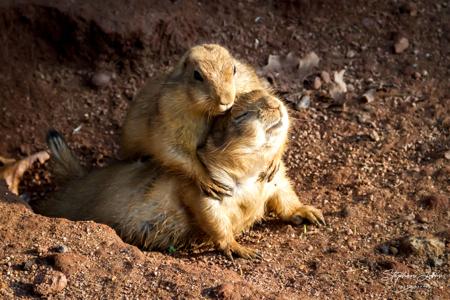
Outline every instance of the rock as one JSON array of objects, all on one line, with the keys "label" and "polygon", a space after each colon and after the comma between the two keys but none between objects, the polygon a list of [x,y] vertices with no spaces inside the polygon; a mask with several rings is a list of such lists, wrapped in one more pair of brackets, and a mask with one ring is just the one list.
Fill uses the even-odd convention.
[{"label": "rock", "polygon": [[35,264],[33,260],[29,260],[25,262],[24,262],[22,266],[22,268],[24,271],[28,271],[32,270],[33,265]]},{"label": "rock", "polygon": [[404,37],[399,37],[401,38],[397,39],[394,45],[394,49],[396,54],[399,54],[403,52],[409,47],[409,43],[408,39]]},{"label": "rock", "polygon": [[304,95],[301,99],[296,105],[296,109],[299,110],[300,110],[304,109],[309,108],[310,104],[310,97],[308,95]]},{"label": "rock", "polygon": [[414,221],[415,217],[414,213],[410,213],[409,215],[405,216],[404,220],[405,219],[407,221]]},{"label": "rock", "polygon": [[59,245],[55,247],[54,250],[56,252],[61,253],[65,253],[69,251],[69,248],[67,246],[63,245]]},{"label": "rock", "polygon": [[351,58],[355,57],[356,53],[354,50],[349,50],[346,55],[347,58]]},{"label": "rock", "polygon": [[290,223],[291,221],[294,225],[298,225],[303,224],[304,220],[303,218],[298,215],[293,216],[290,220]]},{"label": "rock", "polygon": [[313,84],[313,87],[315,90],[319,90],[322,84],[320,77],[315,77]]},{"label": "rock", "polygon": [[448,152],[447,150],[444,154],[445,159],[450,160],[450,149]]},{"label": "rock", "polygon": [[394,255],[394,256],[398,254],[398,249],[396,247],[390,246],[389,249],[390,254]]},{"label": "rock", "polygon": [[322,71],[320,75],[322,79],[324,82],[324,83],[328,84],[331,83],[331,79],[330,74],[326,71]]},{"label": "rock", "polygon": [[347,87],[348,92],[354,92],[355,90],[355,86],[352,84],[348,84]]},{"label": "rock", "polygon": [[370,138],[374,141],[377,142],[381,139],[380,138],[378,134],[375,130],[372,130],[369,134]]},{"label": "rock", "polygon": [[293,235],[294,237],[295,232],[294,227],[293,229],[292,225],[288,224],[289,225],[285,226],[285,232],[290,235]]},{"label": "rock", "polygon": [[354,251],[356,250],[356,246],[357,242],[353,240],[348,240],[347,243],[347,245],[350,251]]},{"label": "rock", "polygon": [[91,84],[95,87],[99,88],[103,88],[107,86],[110,82],[112,78],[112,74],[108,72],[100,71],[99,71],[92,76],[91,80]]},{"label": "rock", "polygon": [[364,124],[370,124],[371,122],[371,118],[370,114],[363,112],[362,113],[358,113],[356,116],[359,123]]},{"label": "rock", "polygon": [[432,267],[439,267],[443,265],[444,264],[444,260],[436,257],[432,257],[427,260],[427,264],[431,266]]},{"label": "rock", "polygon": [[351,214],[351,209],[347,206],[345,206],[341,209],[340,214],[343,218],[345,218],[349,217],[352,213]]},{"label": "rock", "polygon": [[39,245],[34,245],[33,249],[31,250],[34,252],[38,255],[41,256],[47,252],[47,248],[45,246]]},{"label": "rock", "polygon": [[376,90],[375,89],[371,89],[362,95],[362,98],[361,98],[364,103],[370,103],[374,101],[375,97]]},{"label": "rock", "polygon": [[379,251],[383,254],[388,255],[389,253],[389,246],[385,244],[384,244],[379,247]]},{"label": "rock", "polygon": [[63,290],[67,285],[67,280],[66,276],[62,273],[57,271],[49,270],[38,274],[35,279],[34,285],[35,283],[34,289],[37,294],[44,296],[55,294]]},{"label": "rock", "polygon": [[237,300],[241,299],[241,297],[238,291],[237,291],[232,283],[223,283],[217,287],[217,295],[218,299],[231,300]]},{"label": "rock", "polygon": [[443,242],[442,242],[436,238],[432,237],[426,237],[410,236],[404,238],[400,240],[400,252],[405,255],[411,255],[433,257],[438,257],[442,255],[444,251],[445,246]]},{"label": "rock", "polygon": [[429,222],[428,218],[425,216],[421,214],[417,214],[416,216],[416,220],[420,223],[424,224]]},{"label": "rock", "polygon": [[307,249],[309,251],[311,251],[315,248],[311,245],[309,245]]}]

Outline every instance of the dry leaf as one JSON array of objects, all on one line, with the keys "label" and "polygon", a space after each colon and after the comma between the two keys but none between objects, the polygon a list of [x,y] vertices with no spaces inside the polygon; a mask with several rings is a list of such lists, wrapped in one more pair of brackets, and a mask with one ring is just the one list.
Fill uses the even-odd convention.
[{"label": "dry leaf", "polygon": [[343,77],[345,73],[345,69],[342,70],[338,72],[334,72],[334,82],[338,85],[340,89],[343,93],[347,92],[347,88],[345,83],[343,79]]},{"label": "dry leaf", "polygon": [[315,52],[310,52],[303,58],[299,60],[299,64],[298,69],[301,75],[301,76],[305,77],[311,73],[314,68],[318,67],[320,59]]},{"label": "dry leaf", "polygon": [[269,55],[268,62],[268,64],[264,67],[263,68],[263,72],[266,73],[271,73],[273,72],[278,73],[283,71],[287,72],[291,72],[295,70],[296,70],[299,65],[299,59],[291,52],[286,55],[287,56],[275,55]]},{"label": "dry leaf", "polygon": [[11,159],[0,157],[0,162],[3,164],[0,168],[0,179],[4,179],[6,182],[10,191],[15,194],[18,195],[19,184],[22,177],[26,170],[30,168],[34,162],[38,160],[42,164],[49,159],[49,154],[45,151],[41,151],[18,161]]},{"label": "dry leaf", "polygon": [[316,53],[312,52],[308,53],[303,59],[299,59],[294,53],[290,52],[285,56],[277,55],[269,55],[268,64],[262,68],[263,74],[278,73],[293,73],[297,74],[297,78],[301,80],[312,72],[314,68],[318,66],[320,60]]},{"label": "dry leaf", "polygon": [[344,69],[338,72],[334,72],[334,82],[332,82],[332,86],[329,93],[332,98],[336,100],[340,99],[347,91],[347,87],[343,79],[344,73],[345,75],[345,71]]},{"label": "dry leaf", "polygon": [[263,67],[263,71],[266,72],[277,72],[281,70],[281,57],[278,55],[269,55],[268,62],[268,64],[267,65]]}]

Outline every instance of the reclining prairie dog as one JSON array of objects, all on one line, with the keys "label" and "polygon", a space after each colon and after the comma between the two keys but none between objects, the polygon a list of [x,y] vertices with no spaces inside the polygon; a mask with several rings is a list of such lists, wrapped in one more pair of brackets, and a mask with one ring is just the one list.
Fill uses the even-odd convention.
[{"label": "reclining prairie dog", "polygon": [[166,168],[184,175],[194,180],[206,194],[217,197],[231,193],[231,189],[219,181],[213,180],[198,159],[196,152],[198,146],[204,142],[213,117],[223,113],[233,105],[236,97],[243,93],[264,88],[262,83],[252,68],[238,61],[224,48],[215,44],[205,44],[193,47],[187,51],[176,66],[164,76],[150,79],[136,97],[130,107],[123,128],[121,146],[123,154],[126,159],[135,159],[141,156],[150,155]]},{"label": "reclining prairie dog", "polygon": [[263,218],[266,211],[274,211],[281,219],[298,223],[304,218],[318,224],[324,220],[319,209],[301,204],[286,175],[284,165],[280,162],[272,181],[260,180],[260,173],[280,157],[279,152],[283,150],[288,130],[288,116],[285,108],[279,100],[264,91],[255,91],[242,96],[229,112],[217,118],[203,148],[199,149],[199,156],[214,178],[218,178],[233,186],[234,191],[232,197],[223,197],[222,201],[205,196],[195,183],[187,178],[167,172],[155,161],[120,163],[82,175],[78,161],[73,156],[58,133],[50,134],[48,139],[57,179],[73,179],[49,200],[41,203],[36,207],[36,211],[47,216],[65,217],[74,220],[92,220],[112,226],[125,241],[147,249],[166,249],[170,246],[181,247],[197,242],[212,242],[229,257],[233,254],[249,259],[257,254],[253,251],[236,243],[235,236]]}]

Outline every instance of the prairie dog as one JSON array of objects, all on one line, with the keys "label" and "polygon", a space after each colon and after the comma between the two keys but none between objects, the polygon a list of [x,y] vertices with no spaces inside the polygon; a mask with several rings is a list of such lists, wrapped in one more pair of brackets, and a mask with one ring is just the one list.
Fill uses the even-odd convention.
[{"label": "prairie dog", "polygon": [[135,159],[141,156],[150,155],[163,166],[168,169],[191,178],[207,194],[218,198],[222,195],[230,195],[231,187],[225,185],[218,180],[213,180],[198,159],[196,150],[205,140],[212,118],[227,111],[234,103],[236,96],[254,90],[264,88],[262,83],[252,68],[238,61],[224,48],[215,44],[205,44],[193,47],[187,51],[175,67],[165,75],[150,80],[137,95],[130,107],[123,128],[121,145],[122,151],[126,159]]},{"label": "prairie dog", "polygon": [[256,252],[237,243],[234,237],[261,219],[268,210],[273,211],[283,220],[300,223],[303,218],[317,224],[324,221],[319,209],[301,204],[285,173],[285,168],[282,162],[274,163],[280,166],[275,172],[272,181],[261,180],[260,175],[273,161],[280,158],[286,141],[289,123],[287,112],[281,101],[264,91],[255,91],[243,95],[230,111],[216,119],[203,147],[198,150],[199,157],[212,175],[233,186],[234,193],[231,197],[223,197],[222,201],[204,195],[195,183],[188,179],[165,171],[156,161],[121,163],[97,170],[87,175],[80,175],[78,164],[65,143],[57,133],[50,133],[48,140],[52,154],[52,162],[57,165],[76,166],[71,169],[59,167],[57,176],[63,179],[73,177],[72,181],[55,194],[53,198],[38,205],[35,211],[50,216],[64,217],[74,220],[92,220],[112,226],[125,241],[147,249],[166,249],[170,246],[180,247],[197,242],[211,242],[227,256],[234,254],[247,258],[254,257]]}]

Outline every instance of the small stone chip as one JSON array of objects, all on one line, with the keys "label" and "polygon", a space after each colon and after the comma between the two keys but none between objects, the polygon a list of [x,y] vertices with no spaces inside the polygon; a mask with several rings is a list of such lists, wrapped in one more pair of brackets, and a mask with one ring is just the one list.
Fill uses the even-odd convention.
[{"label": "small stone chip", "polygon": [[45,296],[48,295],[55,294],[63,290],[67,285],[67,280],[66,276],[62,273],[57,271],[48,270],[41,273],[36,276],[34,289],[37,294]]},{"label": "small stone chip", "polygon": [[394,45],[394,49],[396,54],[399,54],[405,51],[409,46],[409,42],[407,38],[403,37],[401,37],[396,41]]}]

